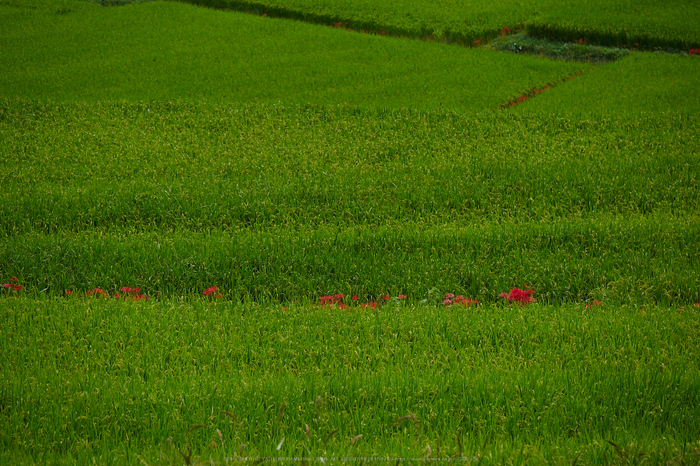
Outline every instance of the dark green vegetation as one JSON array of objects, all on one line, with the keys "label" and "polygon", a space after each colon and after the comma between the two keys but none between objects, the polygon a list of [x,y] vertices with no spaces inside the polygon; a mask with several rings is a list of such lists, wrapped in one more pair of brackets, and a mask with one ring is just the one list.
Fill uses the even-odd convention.
[{"label": "dark green vegetation", "polygon": [[[334,28],[176,3],[150,2],[114,7],[73,0],[0,0],[0,282],[0,367],[0,464],[228,464],[236,456],[376,457],[480,459],[482,463],[573,464],[700,464],[700,334],[700,218],[699,57],[642,52],[654,48],[698,48],[698,5],[690,2],[515,3],[301,2],[227,3],[240,9],[322,23],[343,22]],[[488,45],[514,44],[525,36],[496,37],[504,26],[527,29],[533,50],[592,62],[569,62],[494,51]],[[499,294],[528,282],[538,303],[511,307]],[[344,292],[349,309],[318,306],[318,297]],[[470,306],[440,304],[448,292],[481,301]],[[121,287],[137,287],[150,301],[132,302]],[[473,42],[481,47],[456,47],[443,42]],[[634,54],[602,45],[631,46]],[[378,34],[358,34],[345,28],[372,30]],[[618,60],[597,66],[599,56]],[[542,36],[576,43],[543,42]]]},{"label": "dark green vegetation", "polygon": [[630,54],[630,49],[615,47],[596,46],[575,42],[562,42],[532,37],[524,33],[515,33],[495,38],[489,46],[495,50],[526,54],[563,60],[589,62],[600,64],[621,59]]},{"label": "dark green vegetation", "polygon": [[506,462],[571,464],[577,456],[580,464],[612,462],[624,464],[611,441],[632,456],[644,453],[651,464],[673,459],[683,464],[697,464],[691,446],[698,447],[700,393],[698,308],[609,308],[605,304],[583,312],[580,306],[405,308],[393,302],[376,311],[341,312],[333,308],[245,306],[200,302],[137,303],[73,299],[6,300],[1,309],[0,346],[3,355],[2,412],[0,419],[0,442],[15,452],[9,458],[47,463],[57,460],[104,464],[183,464],[178,449],[201,461],[225,464],[224,458],[238,456],[368,457],[377,455],[412,458],[461,456],[488,464]]}]

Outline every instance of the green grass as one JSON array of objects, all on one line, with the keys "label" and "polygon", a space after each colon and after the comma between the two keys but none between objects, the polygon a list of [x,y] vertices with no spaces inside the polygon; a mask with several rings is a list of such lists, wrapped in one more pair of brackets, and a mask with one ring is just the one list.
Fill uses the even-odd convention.
[{"label": "green grass", "polygon": [[[0,0],[0,309],[0,464],[228,464],[236,457],[322,457],[330,464],[343,457],[442,458],[453,456],[486,464],[700,464],[699,411],[700,223],[697,58],[637,52],[606,66],[564,62],[441,43],[491,38],[504,26],[525,26],[530,33],[578,41],[574,53],[593,53],[595,41],[625,46],[638,39],[641,49],[697,45],[698,5],[688,2],[643,2],[492,4],[328,2],[227,3],[241,9],[306,20],[302,23],[160,1],[113,7],[72,0]],[[498,295],[529,283],[537,303],[513,307]],[[346,18],[349,28],[374,30],[379,36],[311,25]],[[319,296],[343,293],[349,307],[319,306]],[[480,301],[470,306],[441,304],[448,292]],[[124,300],[122,287],[138,287],[148,301]],[[386,35],[433,36],[431,42],[380,36]],[[515,108],[506,108],[522,94],[534,97]],[[87,297],[96,287],[117,298]]]},{"label": "green grass", "polygon": [[[697,370],[699,308],[617,308],[604,304],[585,311],[581,306],[483,306],[456,308],[387,306],[378,311],[340,311],[334,308],[255,306],[176,301],[137,303],[79,299],[6,300],[0,310],[2,361],[0,432],[3,462],[20,460],[80,462],[115,463],[182,464],[182,457],[166,442],[169,437],[175,447],[205,462],[235,456],[383,456],[426,457],[429,445],[434,457],[481,457],[484,463],[551,461],[557,463],[602,463],[604,458],[623,464],[609,440],[635,454],[646,453],[652,463],[674,459],[696,464],[688,444],[698,445],[700,376]],[[194,424],[203,426],[187,433]],[[363,436],[353,447],[354,437]]]},{"label": "green grass", "polygon": [[226,13],[179,3],[157,2],[106,8],[93,4],[76,2],[72,11],[60,15],[51,9],[0,8],[0,21],[7,25],[0,34],[3,53],[0,57],[0,96],[71,102],[170,100],[249,103],[318,104],[349,104],[370,107],[476,110],[498,107],[501,102],[530,88],[558,81],[590,67],[583,64],[557,63],[532,57],[504,55],[495,56],[484,50],[455,49],[446,45],[364,35],[306,24],[231,12]]},{"label": "green grass", "polygon": [[598,118],[613,115],[666,115],[669,119],[680,118],[679,114],[696,114],[700,108],[700,98],[694,90],[700,86],[700,58],[660,53],[636,53],[624,59],[598,68],[573,80],[565,86],[559,86],[516,108],[518,113],[564,114],[590,117],[594,115]]},{"label": "green grass", "polygon": [[0,133],[7,144],[0,152],[5,190],[0,195],[0,229],[5,239],[0,248],[0,276],[19,276],[30,290],[61,294],[66,289],[142,287],[150,293],[197,294],[210,285],[225,286],[228,298],[281,302],[339,292],[370,297],[385,290],[417,296],[432,288],[462,292],[492,302],[500,292],[525,282],[533,284],[542,298],[552,302],[608,297],[618,302],[694,302],[698,300],[698,255],[690,252],[698,240],[698,154],[695,116],[578,121],[570,118],[522,117],[507,112],[464,115],[449,112],[371,111],[347,107],[249,107],[162,103],[77,105],[48,105],[6,100],[1,116]]},{"label": "green grass", "polygon": [[493,2],[484,0],[467,2],[452,0],[411,1],[329,0],[192,0],[193,3],[230,8],[326,24],[337,22],[348,23],[349,28],[402,36],[421,37],[471,44],[476,40],[497,36],[503,27],[516,28],[521,27],[536,36],[572,42],[582,38],[601,45],[655,47],[673,47],[684,51],[700,45],[700,8],[697,3],[689,0],[658,2],[650,0],[598,0],[587,3],[550,0],[523,2],[515,0]]},{"label": "green grass", "polygon": [[514,115],[509,112],[466,114],[444,112],[362,110],[352,107],[317,107],[253,106],[157,103],[77,105],[5,101],[0,109],[0,133],[7,143],[0,148],[4,190],[0,195],[0,232],[5,236],[35,232],[120,231],[227,230],[245,228],[425,224],[514,221],[519,222],[583,218],[605,214],[691,214],[698,210],[699,141],[696,115],[579,120],[563,117]]}]

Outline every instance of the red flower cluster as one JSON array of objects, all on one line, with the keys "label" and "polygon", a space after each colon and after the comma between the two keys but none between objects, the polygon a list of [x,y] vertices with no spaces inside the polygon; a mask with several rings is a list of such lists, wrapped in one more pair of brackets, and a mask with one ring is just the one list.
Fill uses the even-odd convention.
[{"label": "red flower cluster", "polygon": [[221,293],[213,294],[217,289],[217,287],[213,286],[208,288],[203,292],[203,295],[207,296],[212,295],[213,298],[221,298],[222,296],[222,294]]},{"label": "red flower cluster", "polygon": [[89,290],[85,293],[87,297],[91,297],[95,296],[105,298],[109,297],[109,295],[103,290],[99,288],[95,288],[94,290]]},{"label": "red flower cluster", "polygon": [[700,54],[700,49],[691,49],[689,52],[689,56],[694,56],[692,55]]},{"label": "red flower cluster", "polygon": [[[348,309],[349,306],[343,302],[344,294],[338,294],[325,296],[320,297],[319,300],[321,307],[328,307],[337,305],[341,309]],[[380,304],[375,301],[359,304],[359,307],[364,308],[368,307],[374,309]],[[386,302],[391,299],[389,295],[385,295],[381,297],[382,302]],[[355,296],[351,297],[353,303],[357,303],[359,301],[359,297]],[[397,299],[401,300],[406,299],[406,295],[398,295]]]},{"label": "red flower cluster", "polygon": [[460,295],[456,296],[452,293],[447,293],[443,301],[443,305],[448,306],[459,304],[463,306],[470,306],[473,304],[479,303],[479,301],[470,299]]},{"label": "red flower cluster", "polygon": [[[8,283],[0,285],[0,287],[14,290],[19,291],[23,289],[23,287],[22,286],[17,284],[18,283]],[[17,282],[19,278],[15,277],[11,277],[9,281],[12,282]]]},{"label": "red flower cluster", "polygon": [[126,295],[120,297],[119,293],[115,294],[114,297],[117,298],[123,297],[123,299],[129,299],[137,301],[140,300],[148,300],[148,297],[141,293],[139,288],[124,287],[119,290]]},{"label": "red flower cluster", "polygon": [[504,37],[510,32],[510,29],[507,27],[503,27],[501,31],[500,32],[501,36]]},{"label": "red flower cluster", "polygon": [[[129,299],[130,300],[138,301],[143,300],[148,300],[149,298],[143,294],[139,288],[123,287],[119,290],[124,294],[116,293],[114,294],[113,298],[117,299],[121,298],[125,300]],[[109,293],[100,288],[94,288],[96,289],[86,291],[86,297],[97,297],[105,299],[110,298]],[[71,290],[65,290],[66,295],[70,295],[74,292]]]},{"label": "red flower cluster", "polygon": [[514,288],[508,293],[501,293],[499,296],[507,299],[511,302],[517,302],[522,305],[528,304],[536,301],[531,296],[534,290],[529,289],[529,285],[525,284],[524,287],[525,289]]},{"label": "red flower cluster", "polygon": [[589,304],[584,305],[584,310],[588,309],[592,309],[594,306],[598,306],[602,304],[601,301],[597,300],[594,300],[593,305]]}]

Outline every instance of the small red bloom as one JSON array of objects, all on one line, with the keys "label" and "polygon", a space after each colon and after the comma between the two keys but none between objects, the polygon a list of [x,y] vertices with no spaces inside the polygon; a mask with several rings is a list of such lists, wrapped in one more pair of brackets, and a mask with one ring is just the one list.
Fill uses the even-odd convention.
[{"label": "small red bloom", "polygon": [[127,293],[131,291],[131,288],[129,287],[124,287],[119,290],[126,293]]},{"label": "small red bloom", "polygon": [[18,281],[18,278],[16,277],[12,277],[11,276],[10,281]]},{"label": "small red bloom", "polygon": [[209,295],[216,291],[217,289],[217,287],[213,286],[207,289],[202,293],[205,295]]},{"label": "small red bloom", "polygon": [[222,297],[222,293],[221,295],[220,293],[213,296],[215,298],[220,298]]},{"label": "small red bloom", "polygon": [[597,306],[601,304],[601,301],[598,300],[594,300],[594,305]]},{"label": "small red bloom", "polygon": [[351,300],[352,299],[354,301],[360,300],[359,299],[359,297],[357,296],[352,296]]},{"label": "small red bloom", "polygon": [[4,288],[8,288],[12,287],[12,284],[7,283],[7,284],[0,285]]},{"label": "small red bloom", "polygon": [[517,288],[512,288],[509,294],[502,293],[498,296],[507,298],[511,302],[515,301],[521,304],[526,304],[530,303],[535,302],[535,299],[531,297],[533,290],[531,289],[522,290]]},{"label": "small red bloom", "polygon": [[446,298],[443,302],[444,305],[448,305],[452,304],[452,301],[448,298]]},{"label": "small red bloom", "polygon": [[386,301],[390,299],[391,298],[387,295],[386,295],[382,297],[382,300]]},{"label": "small red bloom", "polygon": [[115,293],[114,298],[119,298],[120,297],[119,293]]},{"label": "small red bloom", "polygon": [[406,296],[404,295],[400,295],[396,298],[401,299],[406,299]]},{"label": "small red bloom", "polygon": [[579,44],[582,44],[583,42],[582,38],[581,40],[580,38],[578,41]]},{"label": "small red bloom", "polygon": [[71,290],[65,290],[65,294],[68,295],[72,294],[74,292]]},{"label": "small red bloom", "polygon": [[453,298],[455,295],[452,293],[447,293],[445,296],[445,298]]},{"label": "small red bloom", "polygon": [[15,285],[12,287],[13,289],[18,291],[23,289],[23,287],[19,285]]}]

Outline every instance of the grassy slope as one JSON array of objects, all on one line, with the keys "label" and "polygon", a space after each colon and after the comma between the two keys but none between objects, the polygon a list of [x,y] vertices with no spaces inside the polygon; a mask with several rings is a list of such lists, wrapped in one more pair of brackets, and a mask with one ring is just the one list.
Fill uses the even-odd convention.
[{"label": "grassy slope", "polygon": [[[700,376],[697,370],[699,308],[618,308],[604,304],[590,310],[569,306],[422,308],[386,306],[380,311],[343,311],[333,308],[250,306],[197,302],[132,303],[78,299],[7,300],[0,309],[1,392],[0,457],[4,462],[31,457],[41,463],[73,459],[83,463],[113,464],[136,463],[144,457],[148,464],[182,464],[182,458],[165,442],[169,436],[180,450],[188,441],[199,461],[212,459],[219,465],[229,456],[389,456],[426,457],[430,445],[433,457],[480,456],[487,465],[513,461],[535,464],[542,462],[600,464],[607,458],[620,461],[608,439],[636,454],[646,452],[651,462],[692,461],[694,453],[682,445],[696,444],[700,415]],[[362,439],[353,447],[352,440],[362,433]],[[187,435],[187,427],[203,425]]]},{"label": "grassy slope", "polygon": [[687,50],[700,44],[700,7],[695,1],[679,0],[660,2],[649,0],[599,0],[582,3],[569,1],[541,0],[526,2],[511,0],[494,2],[481,0],[467,2],[455,0],[434,0],[428,1],[400,0],[192,0],[197,3],[255,10],[259,14],[265,12],[282,16],[321,22],[348,21],[349,27],[402,35],[443,37],[472,44],[475,39],[496,35],[502,27],[525,26],[530,32],[561,39],[572,40],[583,38],[607,45],[633,46],[636,42],[644,48],[665,45]]},{"label": "grassy slope", "polygon": [[535,58],[492,54],[484,50],[453,49],[444,44],[433,44],[363,35],[296,22],[215,11],[179,3],[158,2],[110,8],[77,2],[72,12],[58,14],[52,9],[0,8],[0,21],[7,25],[0,34],[3,52],[0,58],[0,96],[60,101],[93,102],[103,100],[207,100],[211,102],[324,103],[349,103],[362,106],[428,108],[442,107],[463,110],[495,108],[502,102],[528,89],[559,80],[589,66],[581,64],[557,63]]}]

